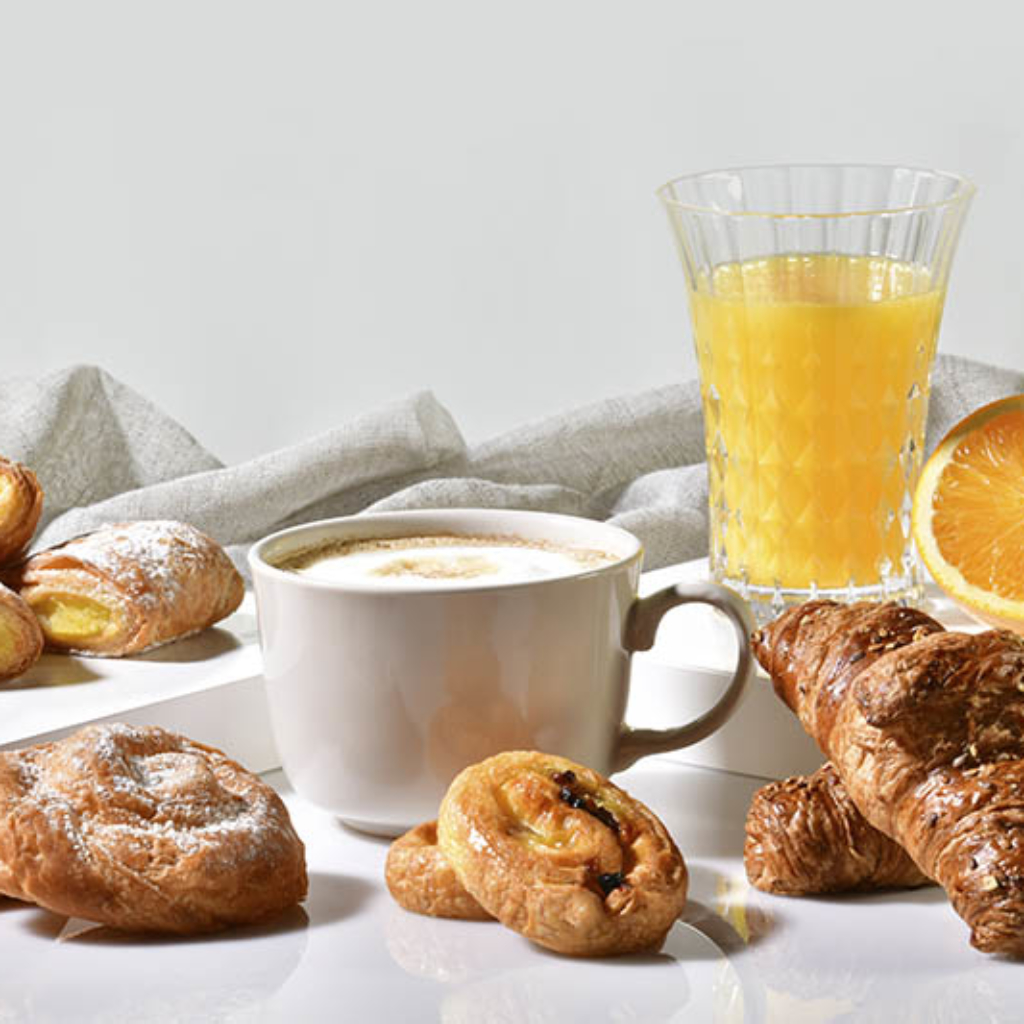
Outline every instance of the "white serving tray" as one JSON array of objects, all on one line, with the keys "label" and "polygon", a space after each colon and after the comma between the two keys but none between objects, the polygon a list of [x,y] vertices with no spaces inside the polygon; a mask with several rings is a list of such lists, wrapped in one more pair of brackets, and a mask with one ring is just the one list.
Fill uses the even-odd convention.
[{"label": "white serving tray", "polygon": [[[726,617],[708,606],[687,605],[667,613],[652,650],[634,657],[627,722],[640,727],[664,727],[694,719],[713,704],[727,684],[736,658],[734,632]],[[773,690],[761,669],[731,719],[720,730],[702,742],[664,756],[683,763],[770,778],[813,772],[825,758]],[[642,596],[675,583],[700,581],[708,578],[706,558],[642,574],[640,590]],[[971,632],[986,628],[967,616],[934,586],[927,584],[924,609],[950,629]]]},{"label": "white serving tray", "polygon": [[[0,750],[58,738],[87,723],[109,721],[159,725],[224,750],[256,773],[280,767],[267,712],[253,596],[248,593],[238,611],[211,630],[140,656],[123,659],[103,659],[47,654],[23,677],[0,686]],[[667,614],[652,650],[634,657],[627,721],[634,726],[663,727],[690,720],[712,705],[727,683],[736,652],[732,628],[723,616],[706,606],[689,605]],[[815,770],[823,757],[773,691],[767,679],[760,673],[729,722],[709,739],[665,757],[687,764],[774,779]],[[640,591],[644,595],[676,582],[707,579],[706,560],[698,560],[642,574]],[[981,629],[931,588],[928,611],[953,629]]]},{"label": "white serving tray", "polygon": [[112,721],[159,725],[224,750],[257,773],[275,768],[280,764],[271,736],[265,698],[253,598],[248,594],[238,611],[214,628],[134,658],[108,659],[46,654],[21,678],[0,685],[0,750],[58,738],[86,723]]}]

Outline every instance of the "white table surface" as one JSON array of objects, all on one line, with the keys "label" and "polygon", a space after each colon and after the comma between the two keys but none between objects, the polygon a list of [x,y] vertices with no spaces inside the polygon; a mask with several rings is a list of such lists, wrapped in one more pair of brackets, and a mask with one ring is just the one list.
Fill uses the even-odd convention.
[{"label": "white table surface", "polygon": [[[977,954],[968,944],[967,931],[938,889],[843,898],[794,900],[767,896],[747,887],[742,865],[743,821],[758,775],[806,770],[820,759],[766,685],[753,690],[731,724],[713,739],[672,757],[650,759],[616,779],[664,818],[688,862],[691,879],[689,907],[657,955],[582,962],[547,953],[498,925],[441,921],[410,915],[393,904],[382,881],[386,842],[355,833],[290,793],[280,771],[265,776],[284,793],[306,847],[311,883],[308,902],[273,925],[194,940],[163,940],[128,937],[0,898],[0,1022],[249,1021],[471,1022],[478,1024],[693,1021],[802,1023],[828,1021],[997,1022],[1023,1020],[1024,967]],[[727,627],[704,608],[673,611],[654,651],[636,659],[632,708],[640,725],[693,717],[734,657]],[[144,666],[160,697],[195,698],[195,714],[224,731],[224,709],[199,702],[231,688],[211,686],[209,651]],[[99,683],[55,687],[48,676],[5,696],[7,702],[38,703],[32,714],[77,715],[75,701],[89,700],[89,717],[126,708],[97,708],[90,695]],[[109,698],[144,702],[139,714],[170,714],[170,706],[134,689],[143,663],[110,669]],[[216,652],[228,681],[259,670],[242,661],[255,656],[251,615],[239,626],[239,642]],[[705,573],[700,562],[644,574],[644,592]],[[247,690],[226,717],[248,734],[267,732],[264,719],[237,713],[263,701]],[[973,628],[954,608],[936,605],[932,612],[956,628]],[[207,738],[235,752],[247,745],[235,733]],[[751,763],[750,775],[713,769]],[[189,733],[183,722],[162,723]]]},{"label": "white table surface", "polygon": [[743,820],[757,779],[653,758],[620,777],[623,784],[662,815],[687,860],[691,881],[689,906],[659,953],[618,959],[576,960],[548,953],[495,923],[452,922],[411,915],[393,904],[382,880],[386,841],[359,835],[290,793],[280,772],[267,776],[284,794],[306,846],[311,885],[309,900],[274,925],[195,940],[129,938],[11,901],[0,903],[0,1021],[151,1021],[330,1021],[564,1024],[575,1022],[803,1022],[842,1021],[980,1022],[1021,1020],[1024,966],[987,957],[969,948],[966,929],[937,888],[846,898],[792,899],[766,896],[747,887],[742,867]]}]

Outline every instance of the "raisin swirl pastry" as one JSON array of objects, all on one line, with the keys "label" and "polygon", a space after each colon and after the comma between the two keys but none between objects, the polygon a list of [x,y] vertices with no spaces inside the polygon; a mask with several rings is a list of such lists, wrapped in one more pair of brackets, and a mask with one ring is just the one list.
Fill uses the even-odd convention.
[{"label": "raisin swirl pastry", "polygon": [[385,878],[389,891],[396,902],[406,910],[429,916],[467,920],[490,920],[491,916],[464,888],[437,844],[437,822],[433,821],[418,825],[394,841],[389,848],[385,868]]},{"label": "raisin swirl pastry", "polygon": [[303,844],[292,827],[287,810],[272,788],[221,752],[159,728],[108,724],[87,726],[66,739],[0,754],[0,893],[67,915],[130,931],[193,934],[264,921],[305,898],[307,883]]},{"label": "raisin swirl pastry", "polygon": [[469,893],[503,924],[539,944],[557,952],[581,956],[621,954],[659,947],[686,902],[687,872],[682,857],[661,821],[644,805],[594,771],[555,755],[520,751],[499,754],[464,770],[453,782],[440,806],[437,835],[442,852]]},{"label": "raisin swirl pastry", "polygon": [[18,591],[39,619],[48,649],[111,658],[135,654],[200,631],[225,617],[238,607],[244,594],[243,580],[221,547],[205,534],[185,523],[168,520],[152,520],[112,524],[48,550],[36,553],[7,574],[8,582]]}]

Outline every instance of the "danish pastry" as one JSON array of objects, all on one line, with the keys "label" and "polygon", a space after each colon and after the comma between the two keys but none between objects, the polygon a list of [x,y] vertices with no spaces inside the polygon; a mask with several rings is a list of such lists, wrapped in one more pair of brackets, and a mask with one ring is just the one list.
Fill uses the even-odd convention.
[{"label": "danish pastry", "polygon": [[43,635],[36,617],[21,597],[15,592],[0,584],[0,682],[15,678],[29,669],[39,657],[43,648]]},{"label": "danish pastry", "polygon": [[437,845],[437,822],[433,821],[419,825],[394,841],[390,846],[385,865],[385,879],[391,895],[403,909],[430,916],[471,920],[491,920],[491,915],[467,892]]},{"label": "danish pastry", "polygon": [[500,922],[541,945],[561,953],[589,956],[629,953],[659,946],[685,905],[688,879],[684,861],[663,824],[649,809],[596,772],[558,756],[522,751],[498,754],[459,773],[442,802],[437,826],[440,848],[467,891]]},{"label": "danish pastry", "polygon": [[87,726],[66,739],[0,754],[0,892],[65,915],[83,918],[123,930],[190,934],[263,921],[304,899],[307,887],[303,844],[294,831],[284,804],[270,787],[221,752],[158,728],[110,724]]},{"label": "danish pastry", "polygon": [[0,566],[6,565],[17,559],[29,545],[41,515],[43,504],[43,491],[34,473],[23,465],[0,457]]},{"label": "danish pastry", "polygon": [[9,579],[38,617],[49,649],[97,656],[114,657],[135,654],[197,632],[219,621],[237,608],[244,594],[243,580],[221,547],[207,536],[188,524],[165,519],[114,524],[31,556],[9,575]]}]

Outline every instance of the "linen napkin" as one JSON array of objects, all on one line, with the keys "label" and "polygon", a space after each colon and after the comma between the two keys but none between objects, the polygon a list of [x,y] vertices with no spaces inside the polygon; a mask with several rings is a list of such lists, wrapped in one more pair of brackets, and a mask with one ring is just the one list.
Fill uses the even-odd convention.
[{"label": "linen napkin", "polygon": [[[229,467],[214,458],[182,425],[99,367],[78,366],[39,377],[0,380],[0,453],[34,468],[47,494],[43,520],[33,548],[46,547],[115,520],[176,517],[192,523],[225,545],[243,572],[247,546],[271,531],[303,521],[373,510],[463,506],[540,509],[610,521],[636,533],[645,544],[645,568],[652,569],[705,555],[707,544],[707,491],[700,393],[695,380],[578,407],[520,427],[480,444],[467,444],[451,413],[427,390],[356,417],[320,435]],[[1024,390],[1024,373],[941,355],[933,373],[927,444],[929,452],[952,424],[983,403]]]}]

